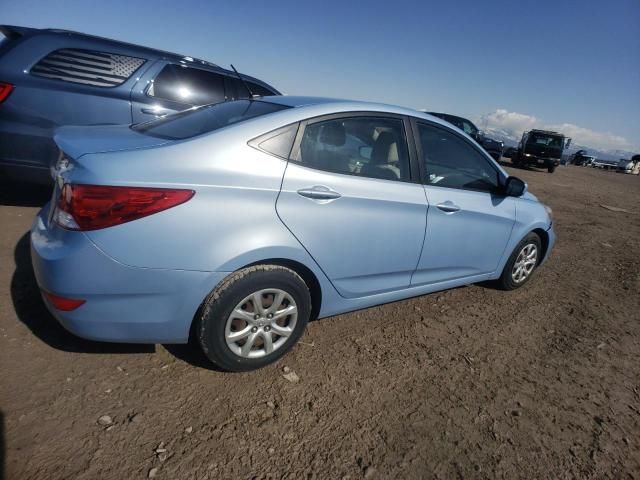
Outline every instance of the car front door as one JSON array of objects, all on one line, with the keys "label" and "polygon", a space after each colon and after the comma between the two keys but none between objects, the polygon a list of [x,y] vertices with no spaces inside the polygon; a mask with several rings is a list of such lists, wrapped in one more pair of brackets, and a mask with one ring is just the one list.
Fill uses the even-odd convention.
[{"label": "car front door", "polygon": [[424,190],[421,184],[412,182],[411,164],[406,134],[409,126],[407,119],[379,114],[349,114],[322,118],[302,123],[283,180],[282,189],[277,202],[277,211],[281,219],[319,265],[342,296],[351,298],[407,288],[419,258],[424,238],[427,209]]},{"label": "car front door", "polygon": [[491,273],[495,271],[508,243],[515,220],[515,199],[500,194],[501,174],[496,166],[474,145],[459,134],[448,128],[426,122],[416,121],[413,125],[426,196],[429,204],[425,242],[420,261],[412,279],[412,285],[421,285],[474,277]]}]

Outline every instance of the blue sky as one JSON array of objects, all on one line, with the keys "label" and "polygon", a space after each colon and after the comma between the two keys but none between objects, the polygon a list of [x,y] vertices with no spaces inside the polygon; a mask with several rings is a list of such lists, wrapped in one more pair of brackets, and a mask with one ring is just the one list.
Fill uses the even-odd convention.
[{"label": "blue sky", "polygon": [[480,126],[518,133],[523,126],[551,126],[560,128],[583,144],[604,149],[640,149],[640,0],[578,1],[392,1],[251,1],[220,2],[200,0],[133,2],[129,0],[91,1],[0,0],[1,23],[29,26],[65,28],[105,36],[203,58],[227,67],[232,62],[242,71],[260,77],[286,93],[364,99],[460,114],[477,120]]}]

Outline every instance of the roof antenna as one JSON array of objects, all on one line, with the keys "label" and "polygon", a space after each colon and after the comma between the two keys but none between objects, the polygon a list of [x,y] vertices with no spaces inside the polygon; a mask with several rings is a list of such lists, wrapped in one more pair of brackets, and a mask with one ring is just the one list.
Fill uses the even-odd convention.
[{"label": "roof antenna", "polygon": [[258,95],[253,94],[253,93],[250,88],[246,81],[244,80],[235,67],[231,63],[231,67],[248,92],[249,94],[249,98],[251,99],[258,96]]}]

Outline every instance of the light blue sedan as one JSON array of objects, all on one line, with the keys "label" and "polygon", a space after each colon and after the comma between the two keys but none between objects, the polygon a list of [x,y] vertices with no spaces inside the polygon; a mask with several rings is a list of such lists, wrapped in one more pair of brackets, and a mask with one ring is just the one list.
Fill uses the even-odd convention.
[{"label": "light blue sedan", "polygon": [[210,360],[225,370],[244,371],[262,367],[280,358],[297,342],[310,318],[320,318],[481,281],[494,280],[507,291],[524,285],[549,255],[555,240],[550,210],[529,193],[524,182],[509,175],[470,137],[446,122],[417,111],[385,105],[316,98],[286,96],[237,101],[197,108],[136,126],[63,127],[54,136],[61,155],[53,170],[57,182],[52,201],[38,214],[31,232],[33,266],[47,306],[68,331],[89,339],[120,342],[186,343],[193,334]]}]

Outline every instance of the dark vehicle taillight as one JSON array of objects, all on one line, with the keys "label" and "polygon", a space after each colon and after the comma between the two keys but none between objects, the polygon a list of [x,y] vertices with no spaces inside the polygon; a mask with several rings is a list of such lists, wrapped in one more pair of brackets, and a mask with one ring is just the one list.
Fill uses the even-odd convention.
[{"label": "dark vehicle taillight", "polygon": [[12,91],[13,91],[14,87],[12,84],[4,82],[0,82],[0,103],[4,102],[8,97]]},{"label": "dark vehicle taillight", "polygon": [[179,205],[191,199],[195,193],[193,190],[137,187],[64,184],[54,214],[54,218],[57,224],[66,229],[83,231],[100,229],[117,225],[145,217]]}]

